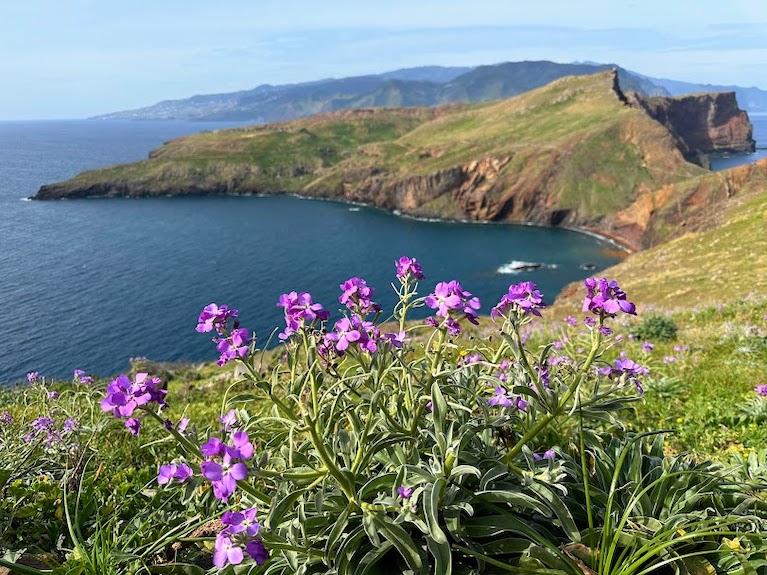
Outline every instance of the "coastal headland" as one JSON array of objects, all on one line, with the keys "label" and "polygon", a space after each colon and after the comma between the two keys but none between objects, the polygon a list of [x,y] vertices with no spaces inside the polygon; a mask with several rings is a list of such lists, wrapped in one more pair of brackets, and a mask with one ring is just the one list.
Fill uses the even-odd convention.
[{"label": "coastal headland", "polygon": [[739,109],[733,93],[703,94],[674,98],[648,97],[622,92],[614,70],[588,76],[568,77],[510,99],[478,104],[454,104],[432,108],[389,108],[346,110],[293,121],[201,133],[174,140],[153,151],[145,161],[88,171],[64,182],[42,186],[34,199],[216,195],[263,195],[288,194],[366,204],[419,217],[563,226],[604,234],[635,251],[662,243],[690,229],[706,229],[718,210],[717,206],[767,178],[767,163],[757,163],[714,174],[703,167],[711,153],[742,153],[754,150],[751,125],[745,112]]}]

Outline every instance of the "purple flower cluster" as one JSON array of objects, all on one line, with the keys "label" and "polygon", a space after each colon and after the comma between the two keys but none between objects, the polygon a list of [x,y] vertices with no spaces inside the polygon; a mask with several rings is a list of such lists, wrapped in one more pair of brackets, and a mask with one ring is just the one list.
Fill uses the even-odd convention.
[{"label": "purple flower cluster", "polygon": [[545,459],[550,460],[554,460],[556,457],[556,452],[552,449],[548,449],[541,455],[537,453],[533,453],[533,460],[543,460]]},{"label": "purple flower cluster", "polygon": [[43,377],[36,371],[32,372],[27,373],[27,379],[29,383],[33,384],[42,381]]},{"label": "purple flower cluster", "polygon": [[200,333],[210,332],[214,330],[219,334],[223,334],[226,330],[229,319],[238,317],[238,310],[234,309],[229,309],[227,305],[218,306],[217,304],[211,303],[203,309],[199,316],[196,331]]},{"label": "purple flower cluster", "polygon": [[[203,309],[198,318],[197,332],[202,333],[214,331],[219,335],[212,339],[217,346],[220,356],[216,363],[221,366],[236,358],[244,358],[247,354],[251,343],[250,334],[247,329],[239,327],[239,323],[236,319],[238,315],[238,309],[230,309],[225,305],[219,306],[215,303],[211,303]],[[229,324],[229,319],[234,319],[230,331]]]},{"label": "purple flower cluster", "polygon": [[127,418],[125,425],[134,435],[138,435],[140,428],[140,421],[132,416],[135,410],[139,407],[153,403],[157,403],[161,408],[166,406],[165,398],[167,391],[159,387],[162,383],[159,378],[149,378],[147,373],[137,373],[133,382],[128,376],[123,374],[108,384],[106,397],[99,403],[103,412],[112,411],[114,416],[118,418]]},{"label": "purple flower cluster", "polygon": [[5,425],[9,425],[13,422],[13,418],[7,410],[3,410],[0,414],[0,424]]},{"label": "purple flower cluster", "polygon": [[759,384],[761,385],[757,385],[754,389],[757,394],[761,396],[767,396],[767,384]]},{"label": "purple flower cluster", "polygon": [[379,305],[372,300],[374,289],[368,286],[365,280],[358,277],[352,277],[338,287],[343,291],[338,301],[347,307],[353,313],[363,317],[372,312],[377,312],[381,309]]},{"label": "purple flower cluster", "polygon": [[491,318],[494,320],[499,317],[504,317],[511,311],[519,312],[523,315],[527,315],[531,314],[540,317],[542,316],[538,310],[546,306],[543,302],[542,295],[534,283],[529,281],[510,285],[507,294],[504,294],[500,301],[491,311]]},{"label": "purple flower cluster", "polygon": [[[339,356],[343,356],[349,345],[355,344],[362,350],[372,353],[378,350],[378,344],[381,338],[380,331],[373,322],[366,321],[357,315],[353,315],[349,318],[342,318],[335,323],[333,332],[326,334],[324,338],[324,345],[328,348],[333,348]],[[403,334],[387,334],[387,338],[394,339],[393,345],[396,347],[404,341],[404,332]],[[402,341],[397,339],[402,335]]]},{"label": "purple flower cluster", "polygon": [[616,379],[625,376],[627,380],[635,384],[637,392],[641,395],[644,391],[639,378],[649,373],[649,369],[636,363],[628,358],[620,357],[614,362],[614,366],[606,366],[598,370],[601,375],[606,376],[611,379]]},{"label": "purple flower cluster", "polygon": [[179,483],[183,483],[193,475],[192,469],[185,463],[176,464],[172,463],[160,466],[157,479],[158,484],[163,485],[170,483],[175,478]]},{"label": "purple flower cluster", "polygon": [[[49,448],[62,441],[62,434],[66,435],[77,429],[78,425],[77,421],[73,419],[66,419],[59,430],[54,419],[47,416],[42,416],[31,422],[32,431],[27,434],[23,437],[24,441],[29,442],[39,437],[44,437],[45,445]],[[7,411],[2,413],[6,415]]]},{"label": "purple flower cluster", "polygon": [[217,338],[213,339],[217,344],[217,349],[220,353],[220,357],[216,362],[218,366],[223,366],[231,360],[238,358],[243,358],[247,355],[250,344],[250,335],[247,329],[243,328],[235,328],[227,337]]},{"label": "purple flower cluster", "polygon": [[75,369],[73,375],[73,382],[77,384],[85,384],[90,385],[94,382],[93,377],[86,374],[86,372],[80,369]]},{"label": "purple flower cluster", "polygon": [[617,313],[622,312],[636,316],[636,306],[631,302],[627,301],[625,292],[621,290],[617,282],[613,280],[609,281],[604,278],[587,278],[584,283],[588,291],[583,303],[582,312],[592,312],[593,314],[614,317]]},{"label": "purple flower cluster", "polygon": [[396,268],[397,269],[396,276],[400,281],[404,282],[411,277],[417,280],[423,280],[425,276],[423,274],[421,265],[417,262],[415,258],[410,258],[406,256],[402,256],[399,260],[395,262]]},{"label": "purple flower cluster", "polygon": [[[432,309],[436,309],[435,315],[444,319],[442,324],[446,327],[451,335],[457,335],[461,333],[460,325],[454,316],[461,315],[474,324],[478,325],[478,316],[477,311],[481,306],[480,300],[469,292],[464,290],[458,281],[454,280],[448,282],[441,282],[436,285],[433,293],[427,296],[424,301],[425,305]],[[430,318],[429,325],[435,326],[439,325],[435,319]]]},{"label": "purple flower cluster", "polygon": [[246,432],[242,431],[235,431],[231,436],[231,444],[226,444],[216,437],[211,437],[206,443],[201,446],[201,451],[206,460],[201,465],[202,475],[211,481],[215,497],[226,502],[236,489],[237,481],[245,479],[248,475],[247,467],[244,461],[253,457],[254,449]]},{"label": "purple flower cluster", "polygon": [[488,405],[493,406],[499,406],[505,408],[514,406],[521,411],[525,411],[530,402],[528,402],[520,396],[514,397],[510,396],[504,387],[500,386],[496,386],[494,390],[494,394],[488,401]]},{"label": "purple flower cluster", "polygon": [[648,341],[644,341],[641,347],[643,351],[648,353],[654,350],[654,344]]},{"label": "purple flower cluster", "polygon": [[221,521],[226,526],[217,536],[214,551],[213,562],[216,567],[222,568],[229,564],[240,564],[244,559],[243,544],[247,553],[259,566],[264,564],[268,558],[269,554],[262,541],[256,538],[261,526],[256,518],[257,512],[256,507],[239,511],[228,511],[223,514]]},{"label": "purple flower cluster", "polygon": [[278,335],[279,339],[286,340],[301,328],[313,325],[317,321],[326,321],[329,317],[329,312],[323,310],[323,305],[312,302],[312,296],[307,292],[298,293],[294,291],[289,293],[281,295],[278,301],[277,307],[283,307],[286,326],[285,330]]}]

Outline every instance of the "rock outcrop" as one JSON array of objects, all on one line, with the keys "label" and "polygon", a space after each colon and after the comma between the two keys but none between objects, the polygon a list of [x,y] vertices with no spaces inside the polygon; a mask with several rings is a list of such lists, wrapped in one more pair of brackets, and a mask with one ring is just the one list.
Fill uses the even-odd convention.
[{"label": "rock outcrop", "polygon": [[707,156],[711,154],[744,153],[751,153],[755,151],[755,142],[752,137],[752,128],[747,112],[739,109],[734,92],[694,94],[672,98],[664,97],[645,98],[636,94],[632,95],[631,104],[643,108],[654,119],[666,127],[677,138],[680,150],[688,161],[693,161],[707,167]]}]

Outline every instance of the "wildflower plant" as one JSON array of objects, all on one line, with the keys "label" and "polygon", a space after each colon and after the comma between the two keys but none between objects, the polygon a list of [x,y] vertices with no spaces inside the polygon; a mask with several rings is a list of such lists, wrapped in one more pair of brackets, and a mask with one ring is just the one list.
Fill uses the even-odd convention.
[{"label": "wildflower plant", "polygon": [[[677,472],[665,472],[663,460],[642,458],[643,439],[624,435],[620,412],[641,399],[646,368],[623,356],[608,364],[603,354],[615,344],[609,323],[620,314],[635,315],[636,309],[616,282],[594,278],[585,281],[584,322],[568,321],[569,334],[553,355],[554,345],[528,350],[523,334],[532,320],[546,311],[542,295],[531,281],[512,285],[489,314],[498,333],[493,342],[477,339],[469,351],[457,342],[466,322],[479,323],[480,300],[456,281],[440,282],[423,298],[417,289],[425,274],[414,258],[398,259],[393,287],[400,301],[386,318],[365,279],[354,277],[340,285],[341,316],[335,319],[306,292],[293,291],[278,297],[285,319],[281,348],[269,355],[255,349],[255,338],[237,323],[237,310],[211,303],[200,315],[197,332],[215,332],[220,364],[236,361],[239,378],[231,387],[238,392],[222,405],[222,428],[203,437],[165,422],[161,413],[166,397],[159,384],[146,375],[112,381],[101,408],[134,420],[142,411],[164,426],[180,447],[176,460],[158,463],[157,483],[164,489],[181,489],[189,496],[213,499],[222,526],[212,545],[214,565],[220,569],[248,568],[252,573],[406,573],[587,572],[615,573],[622,557],[630,559],[621,573],[645,573],[710,549],[721,533],[752,532],[762,519],[719,519],[737,508],[739,518],[750,508],[743,501],[714,507],[705,518],[674,514],[659,500],[656,508],[646,502],[647,493],[661,494]],[[689,533],[676,541],[668,528],[657,546],[645,545],[648,516],[658,518],[666,512],[675,530]],[[272,408],[266,416],[252,416],[248,408],[254,397],[267,398]],[[435,311],[425,322],[410,321],[409,311],[424,306]],[[625,480],[626,461],[632,453],[637,462]],[[638,538],[634,547],[624,545],[628,535]]]}]

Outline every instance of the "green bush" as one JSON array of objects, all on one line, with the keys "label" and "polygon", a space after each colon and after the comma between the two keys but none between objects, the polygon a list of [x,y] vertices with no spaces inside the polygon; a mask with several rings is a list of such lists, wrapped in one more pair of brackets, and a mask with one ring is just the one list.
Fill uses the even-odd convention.
[{"label": "green bush", "polygon": [[653,315],[644,319],[631,333],[638,339],[659,342],[669,342],[677,339],[678,327],[673,319],[667,316]]}]

